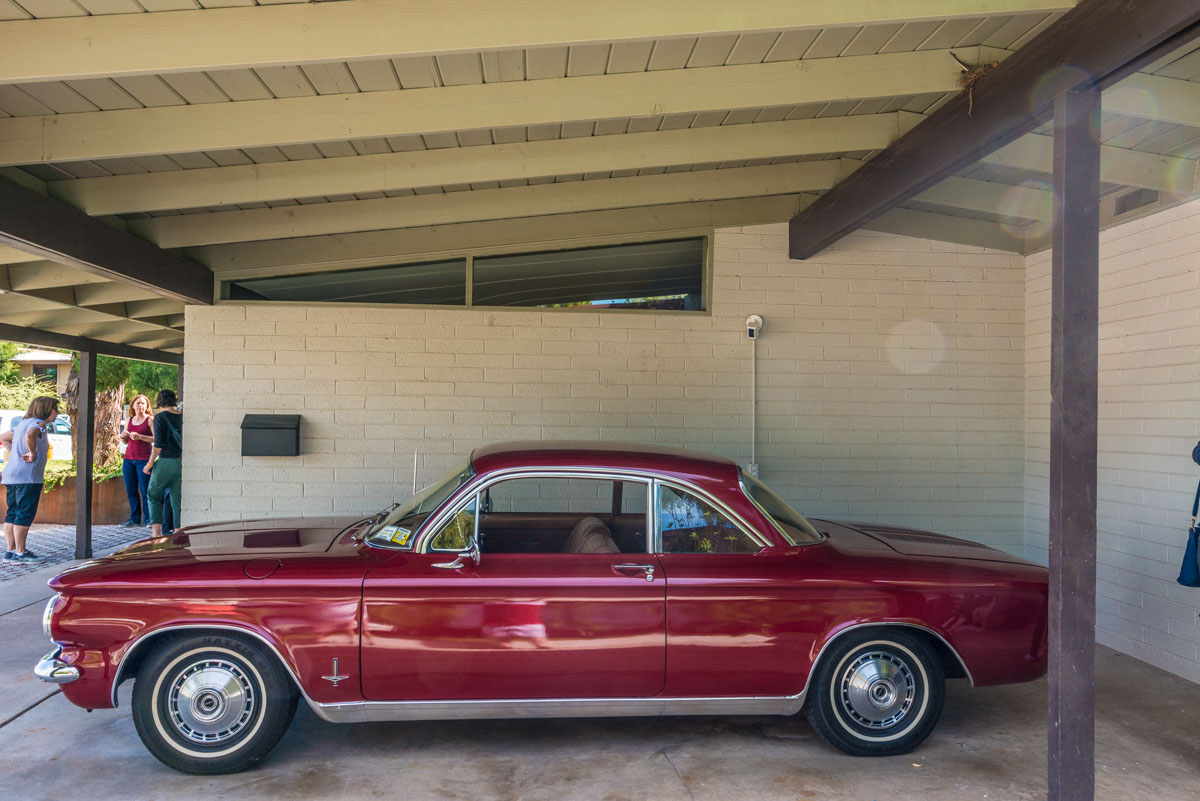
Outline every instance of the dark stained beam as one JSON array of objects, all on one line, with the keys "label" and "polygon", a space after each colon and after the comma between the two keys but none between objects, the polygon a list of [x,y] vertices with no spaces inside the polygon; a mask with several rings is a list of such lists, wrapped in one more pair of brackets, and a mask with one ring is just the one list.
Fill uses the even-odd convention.
[{"label": "dark stained beam", "polygon": [[0,340],[2,340],[72,351],[89,352],[122,358],[161,363],[182,364],[183,356],[179,354],[70,335],[21,326],[0,323]]},{"label": "dark stained beam", "polygon": [[90,559],[93,553],[92,530],[93,469],[95,438],[96,353],[85,350],[78,353],[78,374],[77,419],[72,421],[76,436],[76,538],[75,559]]},{"label": "dark stained beam", "polygon": [[155,293],[192,303],[212,305],[214,286],[213,274],[209,269],[91,217],[75,208],[41,194],[5,177],[0,176],[0,245],[8,245],[44,258],[114,280],[139,286]]},{"label": "dark stained beam", "polygon": [[1091,801],[1094,796],[1094,723],[1097,514],[1098,314],[1100,145],[1100,91],[1091,88],[1066,92],[1056,100],[1054,110],[1054,168],[1055,202],[1053,222],[1049,551],[1050,579],[1049,636],[1049,801]]},{"label": "dark stained beam", "polygon": [[961,93],[790,220],[789,255],[795,259],[807,259],[863,225],[1038,126],[1051,115],[1054,99],[1064,92],[1090,85],[1104,88],[1200,34],[1200,4],[1194,0],[1085,0],[977,81],[973,89],[973,106],[966,92]]}]

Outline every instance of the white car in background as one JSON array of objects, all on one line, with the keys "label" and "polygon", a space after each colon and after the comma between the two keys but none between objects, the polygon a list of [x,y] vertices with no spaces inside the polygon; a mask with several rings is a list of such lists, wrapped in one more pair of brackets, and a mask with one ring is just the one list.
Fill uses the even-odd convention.
[{"label": "white car in background", "polygon": [[[71,421],[61,412],[49,428],[50,460],[69,460],[73,458],[71,435]],[[16,410],[0,410],[0,431],[11,430],[24,416],[25,412]],[[0,461],[8,461],[8,451],[0,447]]]}]

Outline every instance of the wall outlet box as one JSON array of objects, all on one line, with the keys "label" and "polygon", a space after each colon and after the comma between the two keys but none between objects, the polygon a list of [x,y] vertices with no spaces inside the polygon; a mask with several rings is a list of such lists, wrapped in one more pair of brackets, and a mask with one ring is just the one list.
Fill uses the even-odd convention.
[{"label": "wall outlet box", "polygon": [[758,463],[750,463],[747,467],[747,472],[752,476],[756,478],[759,477],[759,467]]}]

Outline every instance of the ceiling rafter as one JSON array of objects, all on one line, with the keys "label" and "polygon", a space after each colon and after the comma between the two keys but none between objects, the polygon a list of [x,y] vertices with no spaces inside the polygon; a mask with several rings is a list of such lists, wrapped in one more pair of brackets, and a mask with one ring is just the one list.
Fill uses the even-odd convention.
[{"label": "ceiling rafter", "polygon": [[134,347],[117,343],[70,335],[0,322],[0,339],[45,347],[77,351],[92,352],[124,358],[163,363],[182,364],[182,355],[148,348]]},{"label": "ceiling rafter", "polygon": [[[842,0],[837,3],[798,3],[793,0],[768,0],[731,4],[723,0],[611,0],[603,4],[557,0],[528,0],[522,4],[522,24],[514,25],[510,6],[485,0],[455,3],[451,10],[443,0],[359,0],[353,3],[288,5],[272,7],[222,8],[140,15],[133,25],[126,15],[10,21],[0,28],[0,84],[340,61],[501,50],[506,49],[803,29],[1067,10],[1071,0],[908,0],[901,2]],[[448,24],[447,12],[453,10],[453,24]]]},{"label": "ceiling rafter", "polygon": [[129,221],[130,230],[166,248],[173,248],[246,241],[458,223],[502,218],[506,219],[630,207],[787,194],[828,189],[836,184],[851,161],[833,160],[582,181],[284,207],[162,217]]},{"label": "ceiling rafter", "polygon": [[41,254],[44,258],[113,280],[138,286],[159,296],[169,296],[195,303],[211,304],[213,300],[213,277],[209,270],[178,255],[161,250],[141,239],[5,177],[0,177],[0,243],[19,245],[20,249]]},{"label": "ceiling rafter", "polygon": [[[808,258],[887,211],[907,201],[997,149],[1036,129],[1054,98],[1084,85],[1105,89],[1132,75],[1137,69],[1192,40],[1200,30],[1200,5],[1169,0],[1141,0],[1133,5],[1124,0],[1085,0],[976,82],[971,93],[959,93],[878,156],[792,219],[789,228],[789,253],[792,258]],[[1114,110],[1110,97],[1105,107]]]},{"label": "ceiling rafter", "polygon": [[791,194],[730,200],[671,204],[623,209],[442,225],[198,247],[187,251],[194,259],[211,267],[221,277],[249,277],[283,273],[372,266],[398,261],[459,255],[467,251],[492,249],[496,252],[522,247],[541,250],[571,246],[572,242],[626,241],[631,237],[702,233],[707,229],[785,221],[816,196]]},{"label": "ceiling rafter", "polygon": [[[1197,176],[1198,161],[1110,146],[1101,146],[1101,181],[1126,186],[1152,189],[1176,195],[1190,195],[1198,189]],[[983,158],[980,163],[1051,175],[1052,171],[1053,141],[1051,136],[1027,134],[1021,138]]]},{"label": "ceiling rafter", "polygon": [[1016,253],[1024,252],[1026,244],[1023,238],[992,222],[902,208],[896,208],[878,217],[863,226],[866,230],[954,243]]},{"label": "ceiling rafter", "polygon": [[288,199],[393,191],[443,185],[473,184],[558,176],[756,159],[884,149],[898,134],[897,113],[721,126],[442,149],[113,176],[49,182],[47,188],[51,195],[93,215],[113,214],[239,204]]},{"label": "ceiling rafter", "polygon": [[[0,165],[110,158],[509,127],[808,104],[958,91],[959,67],[948,50],[919,51],[752,64],[318,96],[88,112],[0,119]],[[964,48],[953,51],[965,60],[978,58],[979,48]]]}]

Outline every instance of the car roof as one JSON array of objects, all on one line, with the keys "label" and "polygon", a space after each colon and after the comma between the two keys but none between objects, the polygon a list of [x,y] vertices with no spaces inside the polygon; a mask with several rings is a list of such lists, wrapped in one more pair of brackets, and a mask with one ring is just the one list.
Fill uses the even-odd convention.
[{"label": "car roof", "polygon": [[649,470],[661,473],[728,479],[736,476],[737,466],[731,459],[703,452],[634,443],[574,441],[515,441],[496,443],[479,447],[471,454],[471,463],[477,472],[482,473],[503,469],[542,467],[578,467]]}]

